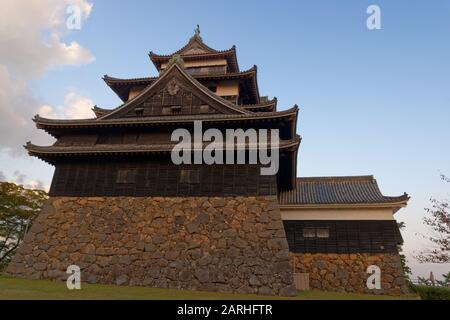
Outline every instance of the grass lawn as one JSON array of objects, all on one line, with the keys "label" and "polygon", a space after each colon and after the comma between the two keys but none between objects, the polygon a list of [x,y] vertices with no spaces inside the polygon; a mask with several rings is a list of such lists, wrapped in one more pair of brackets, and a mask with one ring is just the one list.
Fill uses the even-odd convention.
[{"label": "grass lawn", "polygon": [[300,292],[296,297],[290,298],[272,297],[255,295],[233,294],[218,293],[194,291],[170,289],[162,289],[143,287],[134,287],[107,285],[82,284],[82,290],[68,290],[66,286],[65,282],[57,282],[42,280],[31,280],[21,279],[5,276],[0,276],[0,300],[11,299],[110,299],[116,300],[121,299],[157,299],[161,300],[176,299],[274,299],[324,300],[375,300],[386,299],[390,300],[399,299],[418,299],[418,297],[413,295],[404,297],[395,297],[391,296],[326,292],[316,291],[308,291]]}]

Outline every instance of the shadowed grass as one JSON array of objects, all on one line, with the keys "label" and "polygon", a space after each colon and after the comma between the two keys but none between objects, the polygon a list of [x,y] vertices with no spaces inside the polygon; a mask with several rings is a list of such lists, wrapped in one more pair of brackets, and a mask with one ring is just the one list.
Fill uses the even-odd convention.
[{"label": "shadowed grass", "polygon": [[144,287],[121,286],[107,285],[82,284],[82,290],[68,290],[66,286],[65,282],[61,282],[42,280],[32,280],[15,278],[7,276],[0,276],[0,300],[13,299],[62,299],[66,300],[73,299],[81,300],[108,299],[116,300],[127,299],[147,299],[160,300],[181,299],[185,300],[194,299],[210,299],[208,300],[231,299],[241,300],[250,299],[260,300],[269,299],[288,299],[311,300],[378,300],[385,299],[389,300],[408,299],[418,299],[418,297],[413,295],[409,296],[397,297],[382,295],[376,295],[311,291],[299,292],[298,296],[292,298],[239,294],[233,294],[210,292],[194,291],[171,289],[164,289]]}]

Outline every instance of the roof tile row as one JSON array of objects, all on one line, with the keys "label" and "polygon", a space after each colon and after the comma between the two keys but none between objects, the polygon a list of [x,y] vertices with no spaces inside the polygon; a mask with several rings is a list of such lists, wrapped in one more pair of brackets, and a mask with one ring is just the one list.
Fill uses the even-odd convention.
[{"label": "roof tile row", "polygon": [[373,176],[346,176],[342,177],[311,177],[297,178],[296,183],[296,188],[288,191],[281,192],[279,196],[280,205],[312,205],[335,204],[375,204],[397,203],[402,202],[406,203],[409,198],[406,192],[403,196],[394,197],[384,196],[381,192]]}]

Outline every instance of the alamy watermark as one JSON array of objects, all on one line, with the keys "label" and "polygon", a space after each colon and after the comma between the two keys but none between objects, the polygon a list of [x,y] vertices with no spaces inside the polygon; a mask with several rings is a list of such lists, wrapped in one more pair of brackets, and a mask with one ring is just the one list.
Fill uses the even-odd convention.
[{"label": "alamy watermark", "polygon": [[210,128],[203,132],[202,125],[202,121],[194,121],[194,133],[192,139],[192,133],[188,130],[183,128],[179,128],[173,131],[171,137],[171,142],[178,142],[172,150],[171,155],[172,162],[177,165],[186,164],[205,164],[209,165],[216,164],[261,164],[260,175],[274,175],[278,172],[279,166],[279,129],[245,129],[225,129],[225,138],[221,131],[214,128]]},{"label": "alamy watermark", "polygon": [[81,28],[82,16],[82,12],[80,6],[76,5],[71,5],[66,8],[66,13],[67,17],[66,22],[66,26],[68,30],[80,30]]},{"label": "alamy watermark", "polygon": [[71,265],[67,268],[66,273],[69,275],[66,282],[67,288],[70,290],[75,290],[73,289],[80,290],[81,288],[81,270],[79,266],[75,265]]},{"label": "alamy watermark", "polygon": [[370,274],[366,282],[367,288],[371,290],[374,289],[381,289],[381,268],[375,265],[369,265],[367,269],[367,273]]},{"label": "alamy watermark", "polygon": [[366,13],[369,14],[369,15],[366,21],[366,25],[369,30],[380,30],[381,28],[381,10],[379,6],[377,5],[371,5],[367,7]]}]

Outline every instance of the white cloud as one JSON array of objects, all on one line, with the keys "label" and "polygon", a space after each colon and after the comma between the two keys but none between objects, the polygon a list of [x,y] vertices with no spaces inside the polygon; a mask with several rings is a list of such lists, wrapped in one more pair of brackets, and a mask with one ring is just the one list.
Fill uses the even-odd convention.
[{"label": "white cloud", "polygon": [[43,105],[39,108],[38,112],[41,116],[49,118],[59,118],[74,119],[93,118],[95,113],[91,110],[94,104],[90,99],[82,96],[74,92],[69,92],[65,97],[63,105],[56,108],[49,105]]},{"label": "white cloud", "polygon": [[[36,130],[31,119],[44,105],[34,97],[28,86],[29,81],[38,78],[53,69],[67,65],[77,66],[89,63],[95,59],[91,52],[75,41],[64,43],[64,37],[70,32],[66,27],[66,10],[69,5],[76,5],[80,8],[82,24],[87,19],[92,9],[92,5],[85,0],[17,0],[2,2],[0,13],[0,150],[23,154],[22,144],[33,137],[33,142],[49,141],[48,137]],[[67,117],[83,117],[88,114],[86,104],[93,104],[89,99],[81,97],[73,93],[68,93],[64,105],[70,108],[63,113]]]},{"label": "white cloud", "polygon": [[64,111],[67,117],[72,119],[87,118],[95,116],[91,109],[94,105],[91,99],[81,96],[75,93],[71,92],[71,93],[67,94],[64,102],[65,106]]},{"label": "white cloud", "polygon": [[44,186],[44,184],[41,180],[29,178],[27,175],[17,170],[13,172],[13,178],[9,180],[17,184],[22,185],[26,188],[35,189],[39,189],[48,191],[48,186]]},{"label": "white cloud", "polygon": [[47,118],[58,118],[57,114],[55,110],[52,106],[48,105],[43,105],[39,108],[38,113],[39,115],[44,117]]},{"label": "white cloud", "polygon": [[44,182],[38,179],[32,179],[30,178],[25,174],[17,170],[16,169],[13,173],[11,178],[9,179],[8,180],[2,171],[0,171],[0,181],[6,181],[13,182],[17,184],[22,185],[26,188],[33,189],[37,189],[44,190],[48,192],[49,188],[49,186],[44,185]]},{"label": "white cloud", "polygon": [[92,62],[95,58],[91,53],[76,42],[65,43],[61,40],[68,32],[65,22],[67,18],[66,9],[69,5],[79,5],[82,21],[88,17],[93,6],[84,0],[16,0],[3,3],[0,13],[0,48],[5,49],[0,51],[0,62],[9,69],[14,76],[27,78],[40,76],[49,70],[64,65],[78,65]]},{"label": "white cloud", "polygon": [[26,177],[26,175],[22,173],[20,173],[17,169],[13,174],[15,178],[14,181],[19,184],[24,184]]},{"label": "white cloud", "polygon": [[33,136],[39,141],[43,141],[44,134],[39,132],[35,132],[35,128],[31,120],[32,116],[36,113],[36,109],[39,104],[37,100],[32,95],[24,79],[13,79],[8,71],[4,66],[0,64],[0,150],[5,151],[5,149],[11,153],[18,154],[23,153],[21,146]]}]

